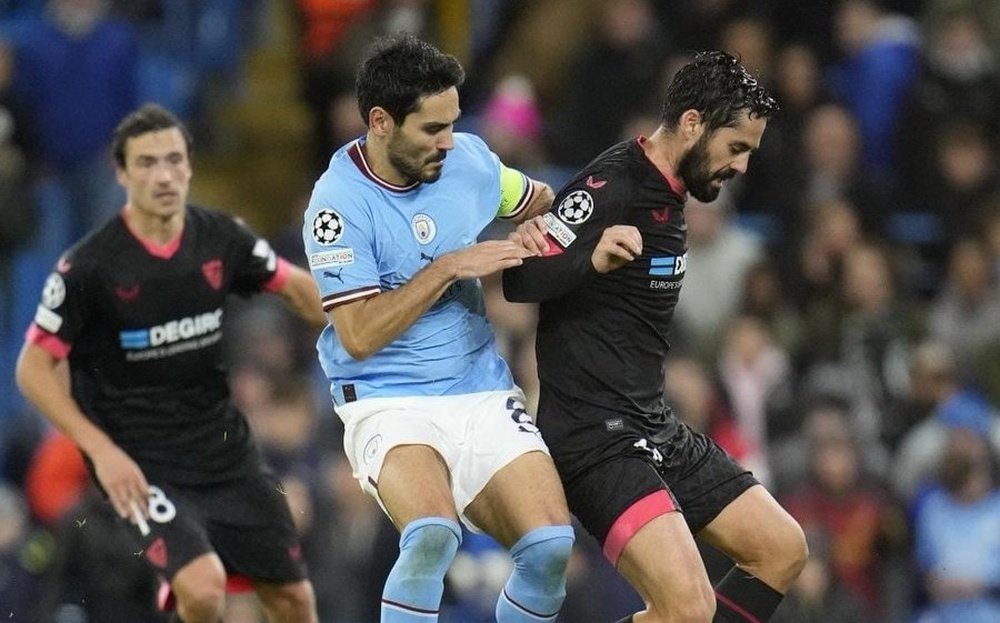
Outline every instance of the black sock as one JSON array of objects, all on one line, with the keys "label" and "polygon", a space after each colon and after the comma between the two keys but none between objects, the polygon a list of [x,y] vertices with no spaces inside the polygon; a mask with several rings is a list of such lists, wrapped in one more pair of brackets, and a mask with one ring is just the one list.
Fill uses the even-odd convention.
[{"label": "black sock", "polygon": [[615,623],[633,623],[633,615],[629,615],[628,617],[621,619]]},{"label": "black sock", "polygon": [[783,595],[752,575],[738,567],[734,567],[715,587],[717,606],[713,623],[763,623],[769,620],[783,598]]}]

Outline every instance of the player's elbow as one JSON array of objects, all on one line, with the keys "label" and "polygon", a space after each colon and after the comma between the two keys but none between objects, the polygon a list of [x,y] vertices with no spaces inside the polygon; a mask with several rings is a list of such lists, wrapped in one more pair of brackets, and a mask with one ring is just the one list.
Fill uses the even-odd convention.
[{"label": "player's elbow", "polygon": [[341,335],[341,343],[344,349],[351,358],[357,361],[362,361],[373,355],[378,349],[375,345],[363,339],[356,337],[349,337]]}]

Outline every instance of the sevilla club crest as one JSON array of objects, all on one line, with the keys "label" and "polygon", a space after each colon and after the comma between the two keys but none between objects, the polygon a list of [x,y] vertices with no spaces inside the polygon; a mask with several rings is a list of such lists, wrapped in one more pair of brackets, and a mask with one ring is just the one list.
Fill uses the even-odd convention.
[{"label": "sevilla club crest", "polygon": [[221,259],[213,259],[202,264],[202,271],[207,283],[215,290],[221,289],[223,274],[223,264]]}]

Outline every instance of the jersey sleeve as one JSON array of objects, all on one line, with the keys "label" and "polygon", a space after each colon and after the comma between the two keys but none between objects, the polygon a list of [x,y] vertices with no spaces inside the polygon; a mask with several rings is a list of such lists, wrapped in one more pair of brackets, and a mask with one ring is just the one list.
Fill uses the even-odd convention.
[{"label": "jersey sleeve", "polygon": [[495,208],[494,218],[513,219],[522,213],[531,202],[534,194],[534,186],[528,176],[513,168],[506,166],[481,138],[472,134],[456,135],[463,143],[475,159],[485,164],[485,169],[488,173],[485,192],[487,198],[497,198],[485,202]]},{"label": "jersey sleeve", "polygon": [[69,354],[76,339],[87,322],[90,312],[88,297],[95,295],[96,289],[88,286],[89,271],[86,267],[77,265],[65,258],[61,258],[53,271],[45,281],[33,321],[27,330],[26,341],[42,348],[58,359],[65,359]]},{"label": "jersey sleeve", "polygon": [[247,295],[262,291],[274,292],[280,289],[287,280],[290,266],[284,259],[278,257],[267,240],[257,234],[241,220],[234,218],[237,255],[232,291],[237,294]]},{"label": "jersey sleeve", "polygon": [[539,302],[559,297],[574,289],[596,272],[591,261],[591,255],[606,228],[620,223],[628,193],[626,184],[615,185],[609,180],[595,181],[593,174],[576,180],[560,191],[550,211],[542,216],[546,224],[546,237],[549,249],[544,257],[527,258],[521,266],[503,272],[503,285],[505,297],[512,302]]},{"label": "jersey sleeve", "polygon": [[303,226],[303,239],[309,267],[322,298],[324,312],[338,306],[374,296],[381,292],[381,282],[375,250],[375,225],[358,200],[344,200],[326,193],[317,188],[311,199],[305,215]]}]

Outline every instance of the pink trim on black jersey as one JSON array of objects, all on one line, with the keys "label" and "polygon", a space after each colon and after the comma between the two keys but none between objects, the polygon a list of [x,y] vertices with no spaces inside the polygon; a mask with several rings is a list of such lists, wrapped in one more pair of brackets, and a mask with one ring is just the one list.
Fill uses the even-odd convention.
[{"label": "pink trim on black jersey", "polygon": [[359,138],[348,148],[347,152],[351,159],[358,168],[367,178],[383,187],[396,192],[406,192],[415,188],[421,183],[419,181],[403,186],[391,183],[378,176],[369,165],[366,159],[364,152],[361,148],[361,142]]},{"label": "pink trim on black jersey", "polygon": [[680,180],[672,176],[658,166],[650,159],[646,153],[646,142],[648,139],[644,136],[640,135],[637,140],[644,153],[649,161],[663,176],[673,192],[682,197],[686,197],[687,193],[686,185]]},{"label": "pink trim on black jersey", "polygon": [[277,266],[274,274],[270,280],[264,286],[264,291],[273,293],[280,291],[288,281],[291,273],[291,266],[288,261],[281,257],[277,257]]},{"label": "pink trim on black jersey", "polygon": [[667,490],[658,490],[644,497],[633,504],[616,519],[604,541],[603,549],[605,556],[616,566],[626,545],[642,527],[657,517],[679,509],[671,495]]},{"label": "pink trim on black jersey", "polygon": [[170,259],[178,250],[180,246],[184,231],[184,227],[183,222],[180,230],[175,238],[165,244],[161,244],[143,237],[137,233],[123,209],[121,213],[121,217],[127,229],[132,235],[146,250],[152,256],[162,259]]},{"label": "pink trim on black jersey", "polygon": [[328,311],[333,308],[341,305],[372,297],[379,294],[382,290],[377,286],[367,286],[365,287],[329,295],[323,298],[323,310]]},{"label": "pink trim on black jersey", "polygon": [[32,323],[27,330],[25,339],[29,343],[41,348],[57,359],[62,360],[67,358],[72,348],[72,345],[64,341],[57,336],[44,330]]}]

